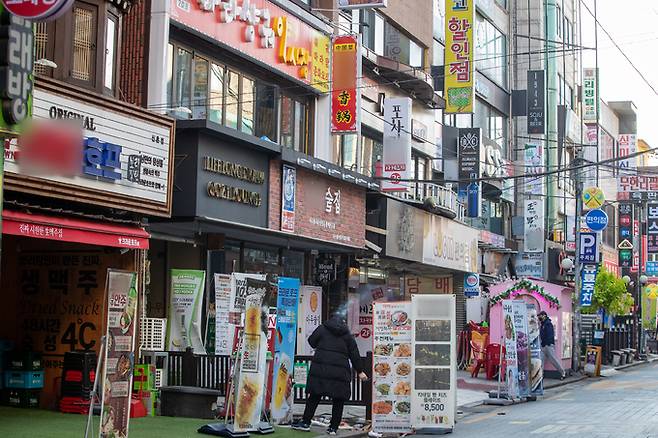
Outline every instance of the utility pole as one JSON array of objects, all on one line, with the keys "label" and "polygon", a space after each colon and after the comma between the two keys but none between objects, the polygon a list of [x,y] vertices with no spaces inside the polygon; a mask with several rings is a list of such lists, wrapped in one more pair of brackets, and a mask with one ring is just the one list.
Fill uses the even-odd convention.
[{"label": "utility pole", "polygon": [[582,147],[576,149],[577,156],[575,160],[577,164],[575,165],[576,169],[574,174],[576,185],[576,209],[575,232],[576,248],[574,262],[574,288],[576,297],[573,308],[573,314],[572,327],[573,331],[572,350],[572,369],[577,372],[580,367],[580,333],[581,329],[580,310],[581,278],[581,271],[582,267],[579,259],[580,252],[581,216],[582,218],[583,204],[582,196],[583,190],[583,183],[581,175],[582,169],[577,169],[582,160]]}]

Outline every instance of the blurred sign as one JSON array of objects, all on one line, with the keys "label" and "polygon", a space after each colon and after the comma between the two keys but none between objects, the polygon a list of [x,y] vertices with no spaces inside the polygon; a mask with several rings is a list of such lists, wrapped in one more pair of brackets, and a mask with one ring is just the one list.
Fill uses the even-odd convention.
[{"label": "blurred sign", "polygon": [[384,102],[384,119],[383,150],[383,177],[388,179],[382,181],[382,191],[389,192],[407,191],[408,182],[399,181],[413,178],[413,172],[411,158],[411,123],[412,103],[410,98],[386,98]]},{"label": "blurred sign", "polygon": [[338,0],[338,5],[340,9],[350,9],[373,8],[381,8],[387,6],[387,0]]},{"label": "blurred sign", "polygon": [[544,70],[528,70],[527,75],[527,130],[529,134],[545,134],[545,77]]},{"label": "blurred sign", "polygon": [[605,196],[603,192],[600,188],[596,187],[587,187],[583,192],[582,199],[585,207],[590,209],[594,209],[601,208],[605,201]]},{"label": "blurred sign", "polygon": [[74,0],[2,0],[2,4],[6,10],[16,17],[36,21],[47,21],[54,20],[68,11],[74,2]]},{"label": "blurred sign", "polygon": [[480,292],[480,281],[478,273],[467,273],[464,277],[464,294],[467,298],[472,297],[477,297]]},{"label": "blurred sign", "polygon": [[586,123],[596,123],[598,116],[598,96],[597,83],[598,69],[592,68],[585,68],[583,71],[583,121]]},{"label": "blurred sign", "polygon": [[[585,219],[587,225],[590,230],[595,231],[603,231],[607,227],[608,223],[608,215],[603,210],[599,209],[594,209],[587,212]],[[658,223],[657,225],[657,231],[658,229]]]},{"label": "blurred sign", "polygon": [[295,229],[296,192],[296,185],[297,181],[296,168],[287,165],[283,165],[283,181],[282,204],[281,222],[280,226],[282,231],[294,233]]}]

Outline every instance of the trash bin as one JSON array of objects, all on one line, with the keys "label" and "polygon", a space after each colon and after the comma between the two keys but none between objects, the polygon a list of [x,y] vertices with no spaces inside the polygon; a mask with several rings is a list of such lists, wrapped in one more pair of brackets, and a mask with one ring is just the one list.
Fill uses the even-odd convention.
[{"label": "trash bin", "polygon": [[612,366],[615,367],[620,366],[622,358],[622,352],[617,350],[613,350],[612,352],[611,350],[612,358]]}]

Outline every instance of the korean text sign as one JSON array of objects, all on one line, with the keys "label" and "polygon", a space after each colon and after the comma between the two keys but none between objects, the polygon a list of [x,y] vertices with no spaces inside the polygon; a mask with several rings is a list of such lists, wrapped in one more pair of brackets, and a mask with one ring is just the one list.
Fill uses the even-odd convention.
[{"label": "korean text sign", "polygon": [[445,69],[446,113],[469,113],[473,111],[474,95],[474,67],[473,63],[474,45],[473,30],[475,23],[474,17],[475,7],[475,0],[446,0],[446,15],[445,19],[446,27],[445,36],[446,34]]},{"label": "korean text sign", "polygon": [[595,287],[595,283],[598,270],[598,265],[594,264],[584,264],[581,271],[581,280],[580,303],[581,306],[591,306]]},{"label": "korean text sign", "polygon": [[296,168],[291,166],[283,165],[283,181],[281,222],[281,230],[290,233],[294,233],[295,229],[296,197],[296,187],[297,179]]},{"label": "korean text sign", "polygon": [[358,85],[359,67],[359,58],[360,54],[358,37],[354,35],[335,36],[332,41],[332,51],[333,55],[332,68],[332,74],[331,129],[332,133],[358,132],[358,110],[359,90]]},{"label": "korean text sign", "polygon": [[382,190],[390,192],[407,191],[407,183],[399,180],[410,179],[413,175],[413,170],[411,162],[411,118],[412,106],[410,98],[391,98],[384,100],[384,124],[383,147],[383,175],[385,179],[382,184]]}]

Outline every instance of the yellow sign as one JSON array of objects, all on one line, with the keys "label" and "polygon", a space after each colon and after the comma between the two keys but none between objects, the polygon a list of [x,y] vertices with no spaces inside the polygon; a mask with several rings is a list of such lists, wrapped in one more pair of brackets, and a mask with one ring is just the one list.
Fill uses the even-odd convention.
[{"label": "yellow sign", "polygon": [[583,192],[582,198],[584,206],[589,209],[596,209],[602,207],[605,201],[605,197],[603,192],[600,188],[596,187],[588,187]]},{"label": "yellow sign", "polygon": [[325,35],[314,37],[312,51],[312,60],[311,85],[316,89],[323,93],[328,93],[330,90],[329,74],[330,68],[330,37]]},{"label": "yellow sign", "polygon": [[474,70],[473,57],[475,46],[473,37],[475,22],[474,16],[475,6],[475,0],[446,0],[446,15],[445,20],[446,26],[445,65],[444,69],[445,81],[445,92],[446,104],[445,113],[473,113],[474,93]]}]

